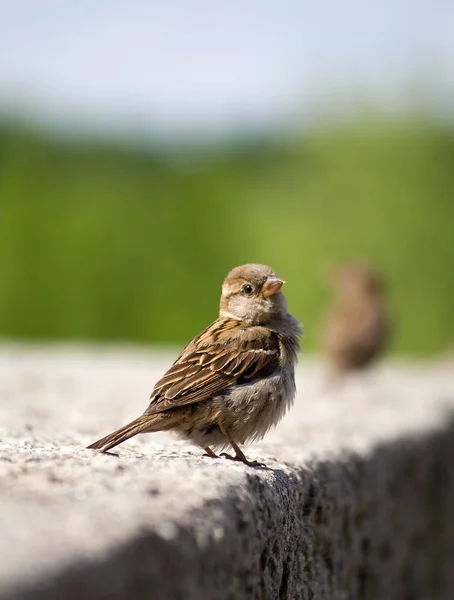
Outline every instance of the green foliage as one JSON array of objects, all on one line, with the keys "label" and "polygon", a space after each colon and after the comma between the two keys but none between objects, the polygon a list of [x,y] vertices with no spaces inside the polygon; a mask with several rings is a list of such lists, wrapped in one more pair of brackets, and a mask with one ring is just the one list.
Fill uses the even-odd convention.
[{"label": "green foliage", "polygon": [[413,123],[380,125],[333,130],[294,139],[278,139],[194,152],[123,147],[107,143],[64,142],[5,125],[0,129],[0,335],[21,337],[118,339],[183,343],[216,317],[221,282],[230,268],[244,262],[269,263],[287,282],[286,290],[290,308],[305,324],[307,349],[316,348],[320,319],[329,298],[322,279],[323,269],[332,260],[365,256],[382,270],[387,280],[391,306],[396,326],[392,350],[416,355],[439,352],[451,345],[454,337],[454,257],[453,234],[454,212],[454,132]]}]

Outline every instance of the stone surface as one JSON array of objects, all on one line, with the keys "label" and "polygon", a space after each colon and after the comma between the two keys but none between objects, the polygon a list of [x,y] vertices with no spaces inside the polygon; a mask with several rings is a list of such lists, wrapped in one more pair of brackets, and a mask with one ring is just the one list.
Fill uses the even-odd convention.
[{"label": "stone surface", "polygon": [[361,377],[351,378],[340,390],[324,390],[322,365],[303,355],[298,373],[298,396],[295,406],[279,427],[260,442],[245,449],[248,457],[266,462],[268,468],[254,469],[230,461],[206,459],[198,448],[186,446],[168,434],[140,435],[119,448],[116,456],[97,455],[83,447],[144,411],[153,384],[175,357],[171,352],[152,352],[133,348],[35,347],[7,344],[0,347],[0,599],[11,600],[78,598],[185,600],[277,598],[357,599],[452,599],[454,595],[454,426],[454,379],[452,362],[386,364]]}]

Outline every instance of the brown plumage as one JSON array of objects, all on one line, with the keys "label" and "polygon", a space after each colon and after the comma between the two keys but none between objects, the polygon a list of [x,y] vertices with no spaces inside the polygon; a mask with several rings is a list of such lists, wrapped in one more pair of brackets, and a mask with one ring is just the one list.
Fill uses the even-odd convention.
[{"label": "brown plumage", "polygon": [[335,290],[336,296],[334,304],[329,312],[322,329],[322,348],[331,365],[334,377],[368,366],[377,358],[383,349],[388,335],[388,323],[382,282],[377,272],[366,263],[354,262],[342,265],[335,269],[330,279]]},{"label": "brown plumage", "polygon": [[281,290],[283,283],[270,268],[262,265],[244,265],[231,271],[223,283],[219,318],[193,339],[183,350],[175,362],[154,387],[149,405],[144,414],[125,426],[92,444],[89,448],[106,451],[139,433],[169,430],[175,431],[182,437],[202,447],[213,458],[217,457],[210,446],[221,448],[231,445],[235,451],[235,459],[250,464],[237,444],[263,437],[270,427],[278,422],[292,402],[295,392],[294,367],[299,349],[298,337],[301,333],[298,321],[287,312],[287,305]]}]

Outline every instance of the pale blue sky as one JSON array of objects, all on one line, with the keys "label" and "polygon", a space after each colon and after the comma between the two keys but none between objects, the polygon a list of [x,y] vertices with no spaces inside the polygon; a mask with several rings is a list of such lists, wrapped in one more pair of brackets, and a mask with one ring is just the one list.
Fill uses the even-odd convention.
[{"label": "pale blue sky", "polygon": [[313,1],[295,0],[193,0],[105,0],[72,2],[61,0],[0,0],[0,105],[7,105],[74,126],[121,129],[131,127],[145,131],[184,134],[198,131],[213,132],[260,128],[299,112],[303,119],[315,118],[318,104],[345,98],[348,90],[359,88],[385,105],[412,101],[403,91],[408,85],[427,79],[427,96],[442,97],[446,103],[454,91],[454,2],[450,0]]}]

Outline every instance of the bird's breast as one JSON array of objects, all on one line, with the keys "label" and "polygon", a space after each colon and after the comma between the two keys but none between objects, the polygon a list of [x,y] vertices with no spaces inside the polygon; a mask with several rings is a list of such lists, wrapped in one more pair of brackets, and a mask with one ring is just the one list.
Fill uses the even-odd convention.
[{"label": "bird's breast", "polygon": [[270,428],[279,422],[292,404],[296,392],[293,368],[280,368],[271,375],[260,380],[245,384],[239,385],[231,389],[229,395],[221,400],[225,417],[228,422],[233,435],[242,443],[262,438]]}]

